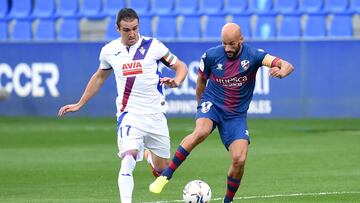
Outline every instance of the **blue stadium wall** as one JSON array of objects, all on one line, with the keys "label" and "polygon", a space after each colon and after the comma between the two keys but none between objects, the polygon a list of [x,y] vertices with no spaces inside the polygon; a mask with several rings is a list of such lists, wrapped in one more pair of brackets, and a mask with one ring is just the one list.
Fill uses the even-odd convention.
[{"label": "blue stadium wall", "polygon": [[[268,77],[268,68],[259,69],[253,101],[249,110],[250,117],[282,118],[343,117],[360,117],[360,86],[358,58],[360,51],[360,41],[255,41],[249,42],[250,45],[257,47],[291,62],[295,68],[295,72],[287,78],[281,80]],[[98,55],[104,43],[0,43],[0,88],[6,89],[11,94],[6,100],[0,101],[0,116],[56,116],[59,107],[65,104],[76,102],[80,97],[90,77],[97,69],[99,64]],[[197,76],[197,69],[200,57],[206,49],[219,44],[219,42],[170,42],[165,44],[189,66],[189,74],[183,85],[178,89],[167,89],[168,116],[185,117],[193,117],[196,109],[195,94],[195,84]],[[114,116],[116,111],[115,102],[116,92],[114,76],[111,76],[100,91],[76,116]],[[164,67],[163,72],[166,76],[170,71]]]}]

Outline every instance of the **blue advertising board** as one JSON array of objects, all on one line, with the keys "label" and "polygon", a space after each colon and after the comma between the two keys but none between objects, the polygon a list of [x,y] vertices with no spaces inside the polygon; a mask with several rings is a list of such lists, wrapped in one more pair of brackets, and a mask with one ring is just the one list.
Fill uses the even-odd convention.
[{"label": "blue advertising board", "polygon": [[[360,41],[251,41],[249,45],[265,50],[273,55],[278,56],[292,63],[296,69],[289,77],[282,79],[269,78],[269,68],[263,67],[258,71],[253,101],[250,106],[249,117],[284,118],[339,117],[360,117],[360,91],[359,68],[355,60],[360,50]],[[76,102],[81,96],[91,75],[96,71],[99,65],[98,59],[101,48],[106,42],[88,43],[69,43],[54,42],[50,43],[0,43],[0,88],[10,93],[8,98],[0,101],[0,115],[19,116],[56,116],[58,110],[62,105]],[[200,57],[208,48],[220,44],[220,42],[167,42],[167,47],[187,64],[189,73],[182,86],[176,89],[167,89],[168,115],[179,117],[193,117],[196,109],[195,92],[198,65]],[[93,99],[79,112],[74,115],[81,116],[114,116],[116,112],[115,102],[116,90],[114,76],[112,75]],[[164,75],[173,74],[165,66],[159,65]]]}]

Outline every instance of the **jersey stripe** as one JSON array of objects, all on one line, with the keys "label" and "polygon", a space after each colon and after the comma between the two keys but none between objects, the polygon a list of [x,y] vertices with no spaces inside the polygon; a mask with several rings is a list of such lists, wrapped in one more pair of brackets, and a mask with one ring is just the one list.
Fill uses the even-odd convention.
[{"label": "jersey stripe", "polygon": [[148,40],[143,39],[140,45],[137,49],[133,58],[133,60],[139,60],[144,59],[147,53],[152,42],[152,38]]},{"label": "jersey stripe", "polygon": [[[157,90],[163,95],[164,95],[163,92],[163,86],[161,84],[160,80],[158,81]],[[163,77],[161,72],[158,70],[157,70],[156,74],[160,77],[158,78],[162,78]]]},{"label": "jersey stripe", "polygon": [[[236,112],[238,105],[240,102],[240,88],[242,87],[225,87],[224,90],[224,108],[229,112]],[[240,74],[239,70],[240,64],[240,60],[236,60],[230,61],[232,60],[226,60],[225,67],[224,79],[229,78],[230,78],[235,75],[239,75]]]},{"label": "jersey stripe", "polygon": [[126,81],[124,93],[122,101],[122,107],[120,111],[123,112],[127,105],[130,95],[136,76],[131,76],[133,77],[128,77]]}]

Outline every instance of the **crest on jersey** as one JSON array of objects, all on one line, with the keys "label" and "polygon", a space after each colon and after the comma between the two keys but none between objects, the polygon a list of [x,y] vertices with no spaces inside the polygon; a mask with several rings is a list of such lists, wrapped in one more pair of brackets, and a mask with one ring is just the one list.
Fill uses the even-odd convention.
[{"label": "crest on jersey", "polygon": [[210,109],[213,104],[211,102],[207,101],[202,103],[201,104],[201,112],[203,113],[207,113]]},{"label": "crest on jersey", "polygon": [[243,60],[242,62],[241,60],[241,65],[245,72],[249,67],[250,65],[250,61],[248,60]]},{"label": "crest on jersey", "polygon": [[219,70],[223,70],[223,65],[221,64],[217,64],[217,68],[215,69]]},{"label": "crest on jersey", "polygon": [[141,47],[139,50],[139,51],[143,56],[144,54],[146,50],[145,51],[144,47]]}]

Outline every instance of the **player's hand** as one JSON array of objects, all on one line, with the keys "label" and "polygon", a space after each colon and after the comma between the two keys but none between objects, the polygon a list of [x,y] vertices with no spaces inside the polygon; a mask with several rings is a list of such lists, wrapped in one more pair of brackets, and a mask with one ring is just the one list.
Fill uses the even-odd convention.
[{"label": "player's hand", "polygon": [[160,78],[160,83],[163,84],[164,84],[171,88],[175,88],[179,86],[180,84],[177,82],[176,82],[174,78],[163,77],[165,78]]},{"label": "player's hand", "polygon": [[280,79],[283,78],[281,71],[282,70],[278,67],[273,67],[271,68],[270,69],[270,73],[269,73],[271,77],[275,77]]},{"label": "player's hand", "polygon": [[61,117],[65,115],[66,113],[71,112],[75,112],[79,110],[81,108],[79,104],[68,104],[70,105],[66,105],[60,108],[58,114],[59,117]]}]

